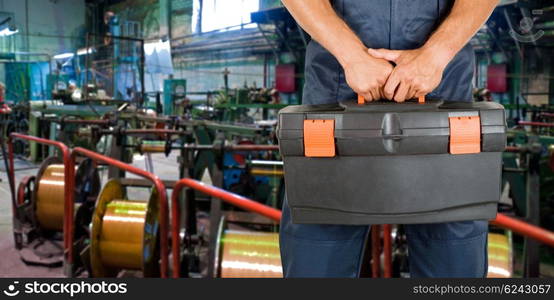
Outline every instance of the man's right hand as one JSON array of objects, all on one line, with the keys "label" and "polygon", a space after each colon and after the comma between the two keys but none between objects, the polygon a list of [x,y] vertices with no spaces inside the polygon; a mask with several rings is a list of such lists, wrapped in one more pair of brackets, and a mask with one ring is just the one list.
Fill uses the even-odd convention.
[{"label": "man's right hand", "polygon": [[356,93],[363,96],[366,102],[384,99],[383,87],[386,83],[389,76],[393,70],[392,64],[386,60],[375,58],[367,54],[364,54],[343,64],[343,67],[347,83]]}]

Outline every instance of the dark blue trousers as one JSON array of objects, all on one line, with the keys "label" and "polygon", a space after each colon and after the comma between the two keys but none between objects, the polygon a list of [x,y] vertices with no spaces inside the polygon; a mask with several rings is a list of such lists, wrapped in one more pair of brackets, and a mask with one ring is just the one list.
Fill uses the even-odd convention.
[{"label": "dark blue trousers", "polygon": [[[365,241],[370,227],[365,226],[292,224],[290,210],[285,200],[280,231],[280,246],[284,277],[357,277],[360,269],[360,263]],[[487,272],[487,243],[488,221],[466,221],[449,223],[406,225],[406,229],[409,251],[409,265],[411,277],[485,277]]]}]

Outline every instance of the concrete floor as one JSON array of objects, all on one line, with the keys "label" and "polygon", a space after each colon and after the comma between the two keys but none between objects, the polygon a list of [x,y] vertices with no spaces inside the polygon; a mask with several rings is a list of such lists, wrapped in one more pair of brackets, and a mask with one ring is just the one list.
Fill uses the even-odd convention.
[{"label": "concrete floor", "polygon": [[[12,231],[12,214],[11,195],[7,177],[5,171],[0,171],[0,253],[2,257],[0,259],[0,277],[63,277],[63,273],[62,268],[50,268],[33,266],[29,266],[23,263],[20,259],[19,253],[14,246]],[[178,177],[177,158],[175,154],[166,157],[162,154],[153,154],[152,159],[154,166],[154,173],[164,180],[174,180]],[[38,165],[26,164],[28,163],[19,160],[16,164],[16,187],[22,177],[36,175],[38,169]],[[146,199],[148,192],[146,189],[133,189],[128,191],[129,198],[134,199]],[[146,169],[145,160],[145,156],[135,156],[133,165],[142,169]],[[105,182],[105,174],[103,174],[103,182]],[[170,197],[170,189],[168,192]]]}]

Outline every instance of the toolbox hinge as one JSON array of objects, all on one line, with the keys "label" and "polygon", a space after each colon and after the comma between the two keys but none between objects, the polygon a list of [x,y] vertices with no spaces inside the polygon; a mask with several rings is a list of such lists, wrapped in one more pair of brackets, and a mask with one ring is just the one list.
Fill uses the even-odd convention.
[{"label": "toolbox hinge", "polygon": [[335,149],[334,128],[335,120],[304,120],[304,152],[306,157],[335,157]]},{"label": "toolbox hinge", "polygon": [[453,115],[449,116],[450,132],[450,142],[449,146],[451,154],[466,154],[481,153],[481,124],[479,114],[474,115]]}]

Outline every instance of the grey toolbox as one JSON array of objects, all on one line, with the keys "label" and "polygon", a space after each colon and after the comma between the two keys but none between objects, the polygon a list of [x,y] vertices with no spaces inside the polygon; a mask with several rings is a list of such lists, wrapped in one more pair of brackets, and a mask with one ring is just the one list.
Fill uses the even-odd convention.
[{"label": "grey toolbox", "polygon": [[294,223],[332,224],[408,224],[491,219],[495,217],[501,189],[502,153],[506,143],[506,130],[504,108],[499,104],[491,102],[470,103],[433,101],[396,103],[380,101],[366,104],[351,102],[337,104],[288,106],[280,111],[277,133],[284,163],[286,194]]}]

